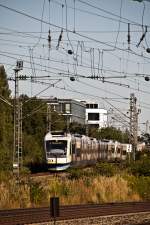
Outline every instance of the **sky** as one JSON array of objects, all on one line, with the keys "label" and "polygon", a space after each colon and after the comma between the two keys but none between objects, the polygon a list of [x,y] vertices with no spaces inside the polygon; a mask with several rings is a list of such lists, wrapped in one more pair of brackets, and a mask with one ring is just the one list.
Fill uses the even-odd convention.
[{"label": "sky", "polygon": [[[1,16],[0,25],[0,64],[4,64],[8,78],[13,78],[15,65],[17,60],[23,60],[24,65],[23,70],[19,72],[19,75],[26,75],[28,79],[23,81],[19,81],[19,93],[28,95],[46,98],[54,97],[63,98],[70,98],[96,102],[100,103],[100,107],[107,109],[111,115],[112,111],[115,115],[115,120],[121,120],[122,127],[128,126],[129,118],[130,93],[134,93],[137,99],[137,108],[141,110],[139,117],[139,131],[145,130],[145,122],[150,118],[150,103],[149,99],[150,93],[149,87],[150,81],[145,81],[145,77],[150,77],[149,73],[150,67],[150,54],[146,51],[150,46],[150,22],[149,18],[150,6],[150,1],[139,2],[131,0],[35,0],[28,0],[24,1],[16,0],[0,0],[0,12]],[[9,86],[14,96],[14,82],[9,80]],[[48,33],[50,29],[51,42],[48,44]],[[130,44],[127,40],[127,36],[130,29]],[[146,35],[140,43],[143,34]],[[71,81],[70,76],[75,81]]]}]

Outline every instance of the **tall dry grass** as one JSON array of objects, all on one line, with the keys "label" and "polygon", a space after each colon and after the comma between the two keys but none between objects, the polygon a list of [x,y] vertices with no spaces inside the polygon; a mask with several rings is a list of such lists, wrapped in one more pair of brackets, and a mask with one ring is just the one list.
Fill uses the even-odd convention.
[{"label": "tall dry grass", "polygon": [[140,200],[139,195],[133,190],[129,186],[127,180],[119,175],[111,177],[98,176],[92,177],[86,177],[84,176],[78,179],[71,180],[67,178],[56,177],[52,178],[44,177],[25,179],[19,184],[15,180],[11,175],[8,179],[3,179],[0,185],[0,209],[9,208],[15,208],[44,206],[48,206],[50,197],[56,196],[60,197],[60,203],[63,205],[74,204],[97,203],[115,202],[126,201],[136,201]]},{"label": "tall dry grass", "polygon": [[0,185],[0,209],[13,208],[20,208],[29,207],[30,205],[30,193],[28,184],[26,183],[29,183],[24,181],[26,180],[22,180],[22,182],[20,183],[10,174],[7,173],[6,175],[0,175],[1,180]]}]

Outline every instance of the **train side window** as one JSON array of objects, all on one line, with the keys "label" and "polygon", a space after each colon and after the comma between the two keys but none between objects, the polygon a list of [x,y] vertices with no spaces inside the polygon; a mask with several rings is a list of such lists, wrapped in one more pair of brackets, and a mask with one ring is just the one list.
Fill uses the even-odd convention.
[{"label": "train side window", "polygon": [[126,155],[126,151],[124,149],[123,154],[124,155]]},{"label": "train side window", "polygon": [[120,153],[121,152],[120,148],[118,148],[117,153]]},{"label": "train side window", "polygon": [[72,144],[72,154],[75,154],[75,144]]},{"label": "train side window", "polygon": [[70,155],[72,155],[72,144],[70,142]]},{"label": "train side window", "polygon": [[115,149],[113,148],[111,148],[112,153],[116,152],[115,151]]},{"label": "train side window", "polygon": [[81,153],[80,149],[77,148],[76,151],[77,157],[80,157]]}]

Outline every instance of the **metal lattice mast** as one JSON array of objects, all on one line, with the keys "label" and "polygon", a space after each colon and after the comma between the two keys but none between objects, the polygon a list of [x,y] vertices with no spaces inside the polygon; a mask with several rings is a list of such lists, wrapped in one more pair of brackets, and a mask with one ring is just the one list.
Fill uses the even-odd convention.
[{"label": "metal lattice mast", "polygon": [[51,132],[51,118],[52,120],[51,115],[51,104],[47,104],[47,132]]},{"label": "metal lattice mast", "polygon": [[18,72],[23,69],[23,61],[17,61],[17,64],[14,70],[15,72],[15,91],[14,108],[14,143],[13,160],[13,172],[18,174],[17,175],[19,178],[20,169],[22,165],[22,103],[20,102],[19,95],[19,79]]},{"label": "metal lattice mast", "polygon": [[133,150],[133,160],[135,160],[135,157],[137,149],[137,145],[138,139],[137,140],[138,132],[138,113],[136,105],[137,100],[133,93],[130,96],[130,143],[132,144]]}]

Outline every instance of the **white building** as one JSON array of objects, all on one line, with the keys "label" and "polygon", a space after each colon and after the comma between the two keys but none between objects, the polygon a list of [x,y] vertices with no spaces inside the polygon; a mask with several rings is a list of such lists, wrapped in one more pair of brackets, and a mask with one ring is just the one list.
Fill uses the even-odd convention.
[{"label": "white building", "polygon": [[106,127],[107,127],[107,110],[100,108],[99,109],[99,104],[97,103],[92,103],[86,102],[86,124],[87,124],[91,127],[99,128]]}]

